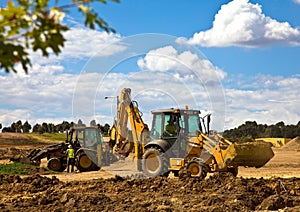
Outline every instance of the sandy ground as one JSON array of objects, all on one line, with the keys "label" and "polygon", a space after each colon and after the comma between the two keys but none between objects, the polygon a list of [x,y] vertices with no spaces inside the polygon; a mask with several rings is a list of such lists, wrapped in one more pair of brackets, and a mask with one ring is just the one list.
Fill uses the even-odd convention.
[{"label": "sandy ground", "polygon": [[[238,177],[249,178],[265,178],[278,177],[285,178],[296,177],[300,177],[300,144],[297,140],[297,143],[290,143],[287,147],[273,148],[274,153],[274,157],[263,167],[259,168],[253,168],[239,167],[239,172]],[[138,173],[134,167],[132,158],[126,158],[126,160],[121,160],[109,166],[102,167],[100,171],[87,172],[79,173],[69,173],[65,172],[54,175],[62,181],[80,181],[103,178],[110,178],[116,175],[123,176],[130,176]],[[34,143],[26,142],[26,136],[21,134],[7,133],[2,133],[0,136],[0,164],[7,163],[9,162],[8,158],[3,157],[8,155],[6,153],[14,154],[18,154],[22,150],[27,150],[27,152],[39,146],[44,145],[50,145],[48,144],[38,144]],[[42,166],[46,167],[46,159],[43,159],[41,165]],[[208,177],[212,175],[209,173]]]},{"label": "sandy ground", "polygon": [[[52,175],[44,175],[36,174],[27,176],[9,175],[0,175],[0,211],[123,211],[222,211],[300,211],[300,150],[299,145],[292,145],[288,148],[274,148],[275,156],[263,167],[258,169],[240,167],[238,177],[234,177],[229,173],[210,174],[202,181],[194,178],[160,177],[142,179],[124,177],[136,174],[131,157],[119,161],[109,166],[102,167],[100,171],[77,173],[63,173]],[[0,133],[0,155],[1,163],[9,163],[8,159],[11,155],[20,154],[38,146],[36,143],[30,144],[24,138],[20,145],[17,139],[6,140],[2,143]],[[46,166],[46,160],[42,160],[42,166]]]}]

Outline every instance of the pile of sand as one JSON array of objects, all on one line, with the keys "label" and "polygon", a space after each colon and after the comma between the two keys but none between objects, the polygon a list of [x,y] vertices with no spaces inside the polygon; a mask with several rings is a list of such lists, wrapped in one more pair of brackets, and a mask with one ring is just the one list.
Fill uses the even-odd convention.
[{"label": "pile of sand", "polygon": [[296,151],[300,151],[300,138],[299,136],[295,138],[288,142],[287,144],[280,148],[280,149],[285,150]]}]

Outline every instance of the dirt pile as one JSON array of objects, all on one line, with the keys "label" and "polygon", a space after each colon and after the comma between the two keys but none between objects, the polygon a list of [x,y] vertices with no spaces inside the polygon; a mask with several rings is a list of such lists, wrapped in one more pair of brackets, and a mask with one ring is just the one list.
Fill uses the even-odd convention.
[{"label": "dirt pile", "polygon": [[34,142],[26,135],[19,133],[0,133],[0,147],[4,145],[24,145],[33,144]]},{"label": "dirt pile", "polygon": [[8,148],[0,148],[0,160],[8,159],[13,158],[21,158],[27,156],[32,150],[32,148],[27,148],[23,149],[12,147]]},{"label": "dirt pile", "polygon": [[37,144],[38,143],[31,140],[28,136],[20,133],[0,133],[0,160],[4,160],[6,159],[23,157],[27,155],[34,149]]},{"label": "dirt pile", "polygon": [[65,183],[61,182],[55,177],[51,178],[43,177],[37,175],[21,178],[18,176],[10,176],[0,175],[0,188],[1,192],[0,201],[0,211],[16,210],[37,211],[80,211],[84,210],[93,211],[191,211],[243,211],[266,210],[274,210],[283,209],[287,211],[294,211],[300,209],[300,178],[286,179],[252,179],[234,178],[229,175],[218,174],[211,177],[206,180],[200,181],[193,179],[189,179],[181,180],[177,178],[166,178],[160,177],[148,179],[126,179],[121,177],[117,177],[110,179],[102,179],[78,182],[76,181]]},{"label": "dirt pile", "polygon": [[299,136],[295,138],[288,142],[287,144],[280,148],[280,149],[284,150],[293,151],[300,151],[300,138]]}]

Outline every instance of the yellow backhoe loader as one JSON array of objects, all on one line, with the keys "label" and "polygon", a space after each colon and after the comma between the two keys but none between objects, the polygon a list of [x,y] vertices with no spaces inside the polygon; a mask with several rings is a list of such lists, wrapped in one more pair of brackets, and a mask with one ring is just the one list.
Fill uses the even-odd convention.
[{"label": "yellow backhoe loader", "polygon": [[33,150],[30,154],[23,158],[11,159],[13,161],[24,163],[31,164],[39,166],[43,158],[47,158],[47,167],[51,170],[61,172],[65,170],[67,166],[67,157],[66,152],[68,145],[72,145],[72,146],[75,151],[75,164],[78,170],[82,172],[87,171],[94,171],[99,170],[101,166],[108,165],[114,161],[115,161],[114,155],[112,154],[108,144],[104,143],[101,134],[101,130],[96,126],[91,126],[87,127],[84,125],[72,127],[66,134],[66,142],[61,143],[48,146],[41,147]]},{"label": "yellow backhoe loader", "polygon": [[[211,115],[201,118],[199,110],[181,109],[165,109],[152,111],[153,116],[152,123],[152,128],[150,132],[147,125],[143,121],[136,102],[131,100],[130,95],[132,91],[128,87],[121,90],[117,119],[114,128],[114,133],[111,137],[111,146],[114,146],[115,151],[118,151],[127,157],[132,150],[134,153],[134,160],[137,169],[150,177],[161,175],[166,175],[171,171],[176,175],[183,173],[187,173],[192,177],[204,178],[208,172],[232,172],[236,177],[239,166],[252,167],[260,167],[266,164],[274,155],[270,145],[264,142],[255,142],[240,144],[233,143],[216,134],[210,134],[209,124],[210,124]],[[128,118],[130,122],[131,131],[127,130]],[[128,139],[128,131],[131,135],[131,139]]]}]

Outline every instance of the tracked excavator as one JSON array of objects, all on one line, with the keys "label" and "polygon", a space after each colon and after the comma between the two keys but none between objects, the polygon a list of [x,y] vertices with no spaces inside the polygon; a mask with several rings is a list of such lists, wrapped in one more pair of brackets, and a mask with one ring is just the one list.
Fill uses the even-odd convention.
[{"label": "tracked excavator", "polygon": [[84,125],[72,127],[66,134],[66,142],[61,143],[43,147],[35,149],[26,157],[18,159],[12,159],[13,161],[17,161],[23,163],[31,164],[39,166],[43,158],[47,158],[47,167],[51,170],[61,172],[65,170],[67,166],[67,161],[66,152],[68,145],[72,145],[72,146],[75,151],[75,164],[78,170],[82,172],[87,171],[95,171],[100,169],[104,165],[109,165],[113,157],[110,150],[109,146],[104,143],[102,138],[100,129],[96,126],[87,127]]},{"label": "tracked excavator", "polygon": [[[211,119],[211,115],[209,114],[201,118],[199,110],[183,109],[164,109],[152,111],[153,118],[151,131],[148,130],[148,126],[143,121],[136,102],[131,100],[131,89],[125,87],[121,92],[117,118],[111,135],[110,146],[113,146],[115,151],[127,156],[133,151],[135,165],[138,170],[150,177],[161,175],[168,175],[171,171],[176,175],[188,174],[188,176],[195,177],[203,179],[207,173],[216,172],[230,172],[235,176],[237,175],[239,166],[259,168],[266,164],[274,155],[270,145],[264,142],[254,142],[239,144],[230,142],[230,141],[215,133],[211,133],[209,127]],[[128,120],[130,121],[131,132],[127,128]]]}]

